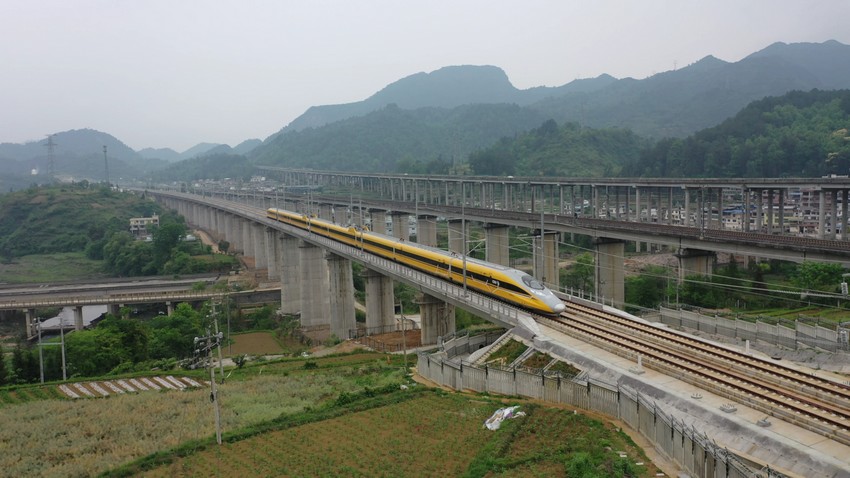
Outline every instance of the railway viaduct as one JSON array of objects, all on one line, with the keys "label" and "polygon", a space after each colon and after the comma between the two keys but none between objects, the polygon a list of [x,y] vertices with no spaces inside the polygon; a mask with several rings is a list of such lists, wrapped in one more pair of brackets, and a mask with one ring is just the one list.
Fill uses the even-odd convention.
[{"label": "railway viaduct", "polygon": [[[398,330],[394,310],[393,280],[400,281],[416,288],[419,293],[422,344],[437,344],[438,338],[455,331],[454,308],[458,306],[488,318],[492,321],[507,327],[522,325],[534,331],[536,327],[529,313],[446,281],[337,242],[267,218],[264,208],[222,199],[170,191],[145,191],[152,197],[179,212],[192,224],[224,238],[245,255],[254,258],[257,269],[267,269],[269,280],[279,280],[281,285],[281,310],[285,313],[300,314],[302,328],[313,335],[332,334],[346,339],[355,327],[352,260],[366,266],[366,330],[371,333]],[[325,215],[330,208],[323,208],[322,218],[333,220]]]},{"label": "railway viaduct", "polygon": [[[595,299],[621,308],[624,298],[624,245],[626,241],[670,247],[678,251],[680,279],[689,274],[710,274],[716,252],[795,261],[826,261],[850,264],[850,236],[825,230],[828,223],[846,231],[847,193],[850,183],[846,178],[786,181],[764,180],[752,187],[723,180],[702,180],[695,186],[677,182],[663,187],[656,184],[565,184],[519,180],[383,176],[284,170],[279,172],[285,183],[303,185],[306,180],[321,185],[350,187],[348,196],[286,194],[286,190],[241,192],[206,187],[191,194],[160,191],[147,192],[185,216],[194,224],[217,233],[256,260],[257,268],[267,268],[270,280],[280,280],[283,312],[301,313],[303,327],[327,327],[339,337],[346,337],[354,323],[350,264],[325,248],[282,231],[264,217],[265,208],[271,206],[307,213],[338,223],[362,225],[368,216],[373,231],[384,233],[389,215],[394,236],[408,241],[410,216],[417,220],[416,242],[436,246],[437,218],[446,218],[450,250],[466,254],[469,221],[484,224],[486,261],[509,265],[508,228],[513,225],[534,231],[534,275],[553,289],[558,289],[557,247],[561,233],[592,235],[596,249]],[[783,200],[792,188],[817,191],[817,223],[825,225],[812,237],[787,233]],[[369,267],[367,274],[367,329],[394,328],[392,285],[390,277]],[[422,312],[423,343],[430,343],[453,329],[451,303],[424,293],[419,300]],[[742,201],[758,205],[747,209],[747,219],[740,231],[725,228],[721,215],[710,212],[723,210],[723,201],[734,187],[740,188]],[[679,224],[673,222],[674,201],[683,205],[685,219]],[[775,225],[758,231],[750,230],[749,211],[755,216],[755,224]],[[647,211],[657,210],[665,202],[663,219],[653,218]],[[360,188],[356,200],[351,189]]]},{"label": "railway viaduct", "polygon": [[[267,191],[235,191],[204,184],[199,193],[262,206],[273,205],[348,223],[363,223],[367,216],[375,231],[382,232],[388,215],[394,230],[406,237],[410,216],[417,218],[417,241],[430,245],[436,242],[436,218],[448,218],[449,249],[460,252],[465,243],[467,220],[484,224],[487,261],[508,265],[508,226],[517,226],[534,232],[535,276],[555,290],[557,286],[557,244],[560,233],[589,235],[596,245],[596,273],[593,281],[600,300],[622,307],[624,298],[623,252],[625,242],[634,242],[637,251],[655,245],[675,250],[679,259],[679,280],[690,274],[711,275],[716,253],[794,261],[839,262],[850,266],[850,235],[847,231],[850,178],[682,179],[600,179],[390,175],[302,170],[261,167],[264,171],[279,178],[283,185]],[[337,196],[319,195],[311,187],[337,190]],[[724,210],[737,209],[733,221],[724,220]]]}]

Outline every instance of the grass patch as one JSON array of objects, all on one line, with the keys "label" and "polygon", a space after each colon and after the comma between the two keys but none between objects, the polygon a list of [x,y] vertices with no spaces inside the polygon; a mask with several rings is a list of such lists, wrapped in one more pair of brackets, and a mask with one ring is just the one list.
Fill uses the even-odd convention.
[{"label": "grass patch", "polygon": [[558,361],[547,370],[550,372],[559,372],[562,376],[567,377],[574,377],[578,375],[581,371],[581,370],[568,363],[562,361]]},{"label": "grass patch", "polygon": [[86,280],[110,277],[103,269],[103,261],[97,261],[86,258],[84,252],[73,252],[38,255],[29,255],[17,258],[10,264],[0,264],[0,282],[13,283],[46,283],[75,280]]},{"label": "grass patch", "polygon": [[234,344],[222,347],[222,351],[228,356],[243,355],[243,354],[252,355],[281,354],[287,352],[272,332],[250,332],[231,335]]},{"label": "grass patch", "polygon": [[544,353],[537,351],[539,352],[535,352],[522,363],[523,366],[528,368],[535,369],[542,369],[554,359],[552,357]]},{"label": "grass patch", "polygon": [[[610,424],[568,410],[545,407],[533,404],[521,405],[521,409],[527,413],[526,417],[503,422],[502,436],[495,436],[487,446],[481,449],[465,476],[469,477],[498,476],[578,476],[588,478],[612,478],[654,476],[660,470],[647,460],[644,452],[626,435]],[[639,461],[645,465],[636,465]]]},{"label": "grass patch", "polygon": [[489,356],[487,363],[491,364],[495,363],[504,366],[506,366],[510,364],[524,353],[529,348],[524,344],[516,340],[512,339],[500,346],[499,349]]}]

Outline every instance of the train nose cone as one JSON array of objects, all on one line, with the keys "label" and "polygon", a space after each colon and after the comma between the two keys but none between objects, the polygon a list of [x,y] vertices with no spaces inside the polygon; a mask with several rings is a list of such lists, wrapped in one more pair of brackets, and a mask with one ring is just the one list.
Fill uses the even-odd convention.
[{"label": "train nose cone", "polygon": [[555,312],[560,314],[561,313],[565,311],[565,304],[561,303],[557,303],[553,308]]}]

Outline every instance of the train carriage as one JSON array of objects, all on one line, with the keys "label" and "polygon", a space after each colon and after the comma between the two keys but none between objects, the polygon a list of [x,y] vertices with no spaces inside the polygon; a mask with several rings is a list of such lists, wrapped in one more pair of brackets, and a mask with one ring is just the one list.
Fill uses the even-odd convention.
[{"label": "train carriage", "polygon": [[529,275],[515,269],[470,258],[464,258],[450,252],[404,241],[351,226],[346,227],[311,217],[271,207],[267,212],[267,217],[337,241],[435,276],[460,284],[466,283],[467,288],[478,292],[531,310],[549,315],[557,315],[566,307],[553,293]]}]

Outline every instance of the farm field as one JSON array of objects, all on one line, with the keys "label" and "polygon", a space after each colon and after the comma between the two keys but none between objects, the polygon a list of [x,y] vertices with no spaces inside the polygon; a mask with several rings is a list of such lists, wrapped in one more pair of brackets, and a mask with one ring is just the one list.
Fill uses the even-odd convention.
[{"label": "farm field", "polygon": [[[129,393],[94,399],[57,399],[56,384],[38,388],[29,386],[26,393],[5,389],[1,394],[15,399],[0,404],[0,469],[5,476],[91,476],[155,452],[172,448],[188,441],[209,439],[214,433],[213,410],[210,404],[208,388],[180,391]],[[220,387],[222,426],[226,433],[332,401],[342,393],[352,393],[365,389],[400,383],[403,379],[400,360],[390,363],[380,354],[361,353],[306,361],[295,359],[257,364],[237,371]]]},{"label": "farm field", "polygon": [[527,416],[503,422],[501,429],[492,431],[483,427],[484,421],[503,403],[492,399],[429,391],[409,400],[308,424],[266,433],[240,441],[223,444],[220,450],[215,445],[143,474],[150,477],[193,476],[336,476],[574,476],[588,477],[654,476],[659,471],[627,437],[610,426],[569,410],[549,408],[532,404],[519,405]]},{"label": "farm field", "polygon": [[232,335],[233,345],[222,346],[222,351],[228,356],[234,356],[246,354],[251,355],[272,355],[284,353],[285,351],[277,340],[272,332],[252,332]]},{"label": "farm field", "polygon": [[[0,390],[9,399],[0,404],[0,468],[5,476],[135,476],[144,472],[151,476],[227,476],[239,473],[244,476],[578,476],[590,477],[653,476],[657,468],[648,461],[642,451],[612,425],[569,410],[484,396],[449,393],[410,383],[406,391],[398,385],[407,381],[402,371],[402,357],[360,351],[347,354],[252,363],[233,372],[220,388],[224,446],[215,446],[212,408],[207,387],[190,390],[151,391],[72,400],[59,394],[57,385]],[[482,423],[504,403],[519,404],[527,416],[504,422],[500,431],[485,430]]]}]

